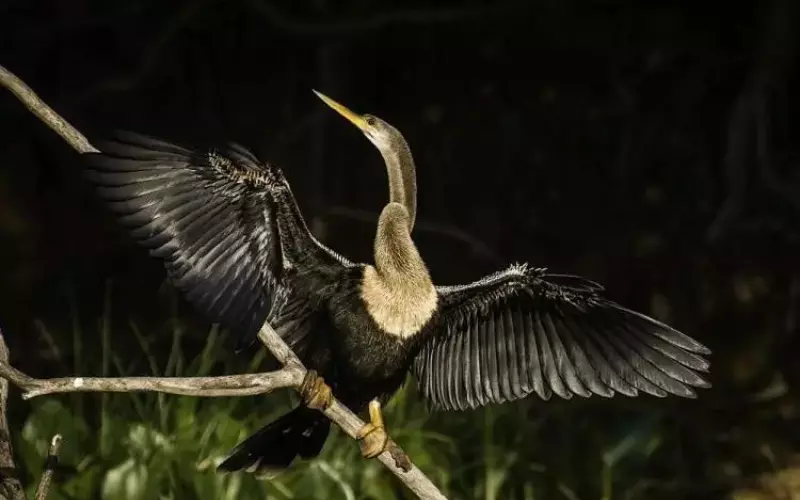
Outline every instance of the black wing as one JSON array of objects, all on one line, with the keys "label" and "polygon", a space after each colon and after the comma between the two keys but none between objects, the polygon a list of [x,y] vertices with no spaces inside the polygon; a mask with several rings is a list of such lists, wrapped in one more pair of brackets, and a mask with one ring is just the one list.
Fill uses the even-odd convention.
[{"label": "black wing", "polygon": [[[115,140],[99,144],[102,152],[87,154],[89,166],[87,177],[97,186],[97,191],[137,242],[147,248],[152,256],[162,259],[172,282],[200,312],[241,335],[239,347],[251,342],[265,320],[273,318],[294,291],[287,279],[287,268],[309,274],[320,268],[352,265],[316,241],[308,231],[286,181],[277,167],[260,162],[252,153],[233,143],[220,150],[194,151],[141,135],[126,132],[117,134]],[[302,260],[288,262],[290,255],[303,255]]]},{"label": "black wing", "polygon": [[424,340],[413,369],[424,397],[437,409],[464,409],[520,399],[534,392],[547,401],[553,392],[567,400],[574,394],[587,397],[593,394],[609,397],[616,392],[635,397],[639,391],[662,397],[671,394],[694,398],[692,387],[710,386],[696,372],[707,371],[709,364],[699,354],[711,354],[708,349],[689,337],[658,321],[609,301],[601,296],[602,286],[580,277],[549,275],[541,269],[530,269],[525,266],[513,266],[507,270],[468,285],[438,288],[441,314],[437,325]]}]

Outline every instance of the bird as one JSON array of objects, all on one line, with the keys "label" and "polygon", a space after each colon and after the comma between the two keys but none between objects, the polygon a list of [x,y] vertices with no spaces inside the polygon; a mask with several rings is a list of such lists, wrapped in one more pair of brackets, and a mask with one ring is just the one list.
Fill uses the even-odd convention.
[{"label": "bird", "polygon": [[269,476],[287,470],[297,459],[312,459],[321,453],[330,431],[330,422],[322,412],[335,398],[353,411],[370,416],[356,436],[363,456],[371,459],[390,449],[381,409],[412,375],[430,411],[461,411],[533,397],[542,399],[621,395],[696,398],[696,390],[711,387],[703,374],[709,372],[711,350],[692,337],[652,317],[613,301],[602,285],[583,276],[557,273],[525,263],[516,263],[467,284],[436,285],[411,235],[417,215],[416,165],[407,140],[394,126],[372,114],[359,114],[314,89],[323,102],[359,129],[381,154],[388,174],[389,200],[378,217],[371,263],[353,262],[318,240],[309,230],[282,169],[234,142],[203,148],[188,147],[134,132],[120,131],[99,144],[99,152],[88,153],[85,174],[99,198],[129,235],[165,266],[168,279],[197,311],[236,334],[238,351],[252,344],[264,322],[268,322],[308,368],[297,406],[237,444],[216,467],[221,472],[245,471]]}]

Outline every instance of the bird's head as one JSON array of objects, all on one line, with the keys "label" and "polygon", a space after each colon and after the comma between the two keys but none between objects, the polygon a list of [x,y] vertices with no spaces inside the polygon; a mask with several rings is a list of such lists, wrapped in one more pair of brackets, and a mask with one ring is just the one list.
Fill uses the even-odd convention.
[{"label": "bird's head", "polygon": [[336,111],[361,130],[368,139],[382,152],[396,151],[403,141],[402,136],[398,130],[383,120],[373,115],[367,114],[360,115],[314,89],[314,93],[330,107]]}]

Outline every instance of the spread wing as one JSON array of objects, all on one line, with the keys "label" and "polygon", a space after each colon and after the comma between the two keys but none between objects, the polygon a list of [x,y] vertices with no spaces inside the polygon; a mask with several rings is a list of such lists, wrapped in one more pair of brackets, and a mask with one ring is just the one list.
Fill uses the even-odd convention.
[{"label": "spread wing", "polygon": [[134,133],[119,133],[114,140],[100,144],[101,153],[87,153],[88,176],[100,195],[135,240],[164,262],[171,281],[197,309],[214,321],[240,334],[239,348],[251,341],[265,321],[275,316],[290,297],[297,302],[298,291],[293,288],[288,271],[318,274],[351,264],[317,242],[308,231],[286,181],[278,167],[260,162],[252,153],[234,143],[220,150],[195,151]]},{"label": "spread wing", "polygon": [[513,266],[507,270],[465,286],[439,287],[441,314],[436,327],[424,338],[413,368],[421,391],[434,408],[459,410],[520,399],[533,393],[546,400],[554,393],[569,400],[574,394],[587,397],[593,394],[609,397],[616,393],[635,397],[639,391],[661,397],[672,394],[684,397],[695,397],[692,387],[710,386],[696,373],[707,371],[709,364],[701,355],[711,353],[705,346],[665,324],[605,299],[600,285],[579,277],[548,275],[544,270]]}]

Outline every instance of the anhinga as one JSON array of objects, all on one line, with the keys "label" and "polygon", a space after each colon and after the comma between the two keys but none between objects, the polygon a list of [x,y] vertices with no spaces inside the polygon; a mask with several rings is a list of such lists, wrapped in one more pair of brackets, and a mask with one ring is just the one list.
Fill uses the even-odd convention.
[{"label": "anhinga", "polygon": [[329,433],[330,422],[317,410],[329,404],[331,393],[355,412],[369,409],[370,421],[360,433],[362,453],[371,458],[382,452],[387,442],[379,406],[399,389],[411,370],[423,395],[434,409],[459,410],[516,400],[534,393],[541,398],[620,394],[695,397],[692,387],[710,386],[697,374],[708,370],[708,348],[670,326],[604,298],[602,286],[582,277],[547,273],[546,269],[515,265],[467,285],[435,286],[411,236],[416,214],[415,164],[406,141],[394,127],[373,115],[359,115],[317,92],[324,102],[357,126],[381,153],[388,172],[390,200],[380,214],[374,243],[374,264],[353,263],[320,243],[310,234],[282,171],[234,143],[219,149],[193,150],[127,132],[100,146],[103,152],[90,154],[88,177],[135,239],[165,263],[169,277],[190,302],[212,320],[238,333],[246,346],[267,320],[311,370],[300,405],[239,444],[219,467],[223,470],[270,471],[284,469],[297,457],[310,458],[319,454]]}]

